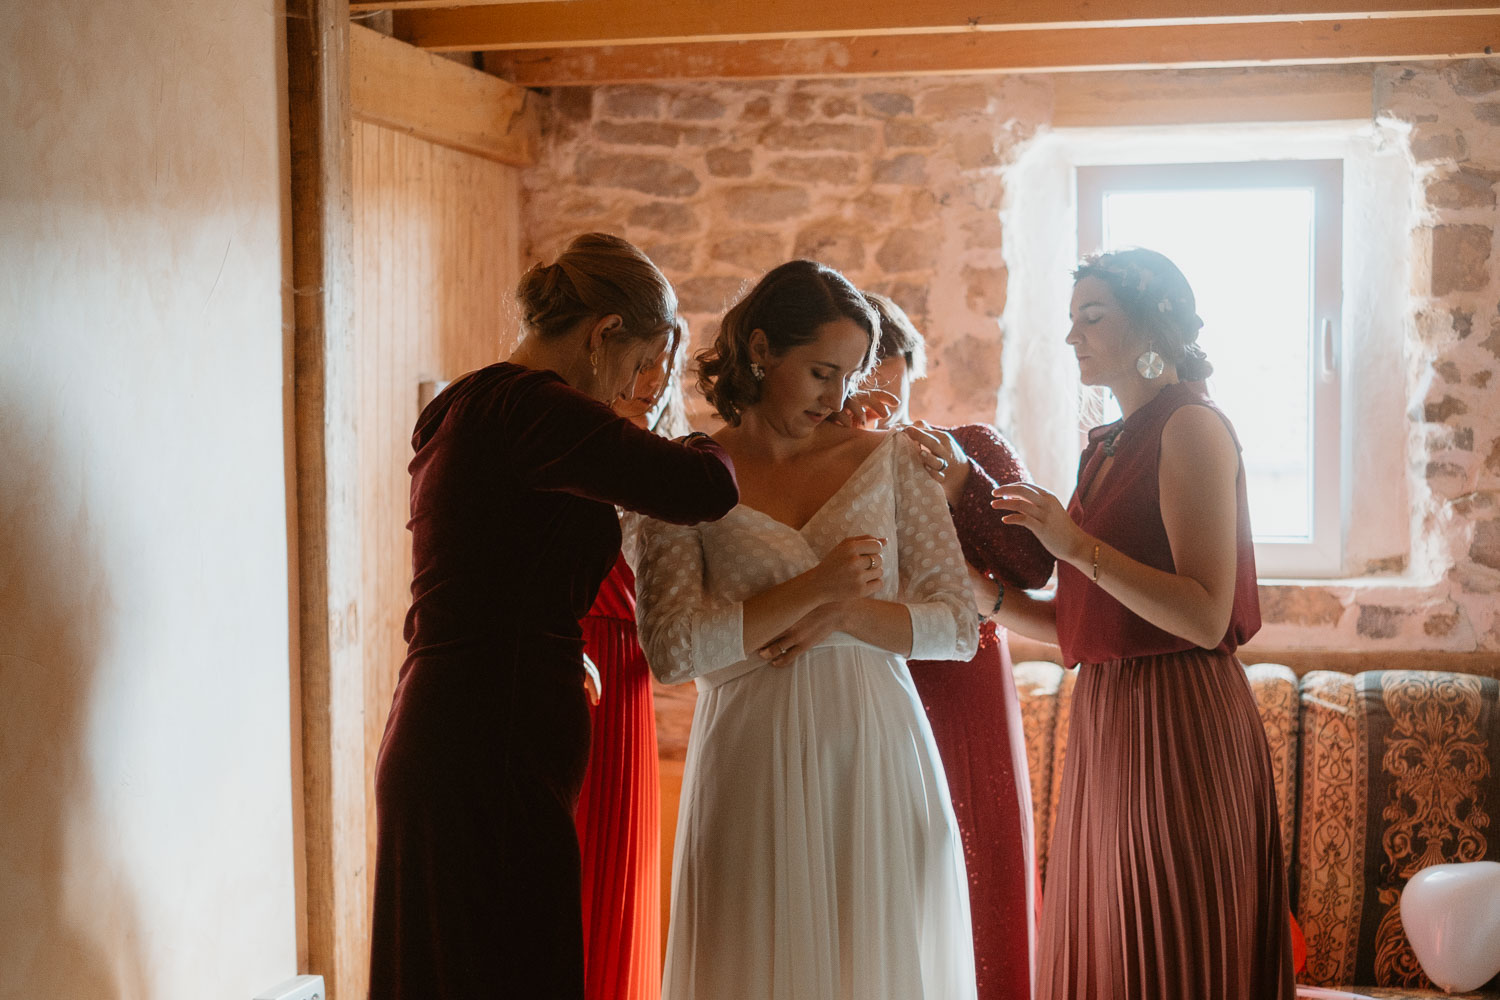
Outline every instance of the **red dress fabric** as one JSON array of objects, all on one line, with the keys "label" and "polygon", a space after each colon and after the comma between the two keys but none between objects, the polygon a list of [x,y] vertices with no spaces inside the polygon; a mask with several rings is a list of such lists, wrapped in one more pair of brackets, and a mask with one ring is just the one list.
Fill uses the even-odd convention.
[{"label": "red dress fabric", "polygon": [[[968,662],[912,661],[908,667],[924,704],[944,768],[964,847],[969,884],[979,1000],[1029,1000],[1037,926],[1036,867],[1029,776],[1019,702],[1004,631],[986,622],[977,654]],[[990,504],[993,487],[1030,478],[1011,446],[988,425],[971,425],[950,429],[974,464],[962,495],[951,511],[966,561],[1012,587],[1036,588],[1046,584],[1055,561],[1027,528],[1005,524]]]},{"label": "red dress fabric", "polygon": [[573,812],[589,751],[589,716],[583,684],[581,619],[617,556],[621,535],[614,505],[682,523],[721,517],[738,501],[731,461],[705,437],[679,445],[642,431],[549,373],[500,363],[459,378],[423,411],[414,434],[412,464],[413,602],[404,628],[410,650],[399,677],[376,769],[378,835],[371,951],[371,1000],[473,1000],[503,996],[583,998],[580,862]]},{"label": "red dress fabric", "polygon": [[[1067,662],[1083,661],[1072,699],[1067,751],[1044,892],[1037,995],[1042,1000],[1290,1000],[1295,992],[1287,888],[1270,756],[1254,698],[1233,650],[1260,625],[1242,465],[1238,493],[1237,592],[1225,640],[1214,650],[1203,649],[1144,623],[1077,570],[1059,568],[1058,633]],[[1085,505],[1079,500],[1102,465],[1106,427],[1092,432],[1069,513],[1089,534],[1151,566],[1174,570],[1159,503],[1158,470],[1162,430],[1173,413],[1187,404],[1207,406],[1223,416],[1195,385],[1169,385],[1124,422],[1111,468]]]},{"label": "red dress fabric", "polygon": [[659,764],[650,671],[637,637],[633,574],[622,554],[601,587],[592,609],[581,622],[588,655],[600,671],[600,701],[592,710],[593,733],[592,748],[577,807],[576,821],[582,861],[582,901],[585,959],[585,996],[590,1000],[656,1000],[661,986],[660,837]]},{"label": "red dress fabric", "polygon": [[[1158,465],[1161,431],[1170,415],[1183,405],[1203,405],[1219,415],[1234,437],[1233,429],[1225,415],[1202,393],[1202,383],[1178,383],[1164,387],[1156,398],[1126,419],[1115,443],[1115,457],[1107,476],[1085,514],[1078,498],[1106,460],[1103,443],[1115,424],[1093,429],[1080,463],[1079,486],[1070,503],[1069,514],[1090,533],[1132,559],[1167,572],[1176,572],[1160,512]],[[1128,656],[1142,656],[1196,650],[1194,643],[1160,629],[1133,613],[1069,563],[1058,566],[1057,625],[1065,664],[1100,663]],[[1237,565],[1235,595],[1230,621],[1218,651],[1229,655],[1258,631],[1261,623],[1255,562],[1243,468],[1237,483]]]}]

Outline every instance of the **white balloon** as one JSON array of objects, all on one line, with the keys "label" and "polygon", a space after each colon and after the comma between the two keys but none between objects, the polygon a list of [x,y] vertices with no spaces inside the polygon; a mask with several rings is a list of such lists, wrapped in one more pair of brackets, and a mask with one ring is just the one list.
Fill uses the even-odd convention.
[{"label": "white balloon", "polygon": [[1401,896],[1401,916],[1405,932],[1424,971],[1435,984],[1450,993],[1476,990],[1500,972],[1500,862],[1482,862],[1433,865],[1411,877]]}]

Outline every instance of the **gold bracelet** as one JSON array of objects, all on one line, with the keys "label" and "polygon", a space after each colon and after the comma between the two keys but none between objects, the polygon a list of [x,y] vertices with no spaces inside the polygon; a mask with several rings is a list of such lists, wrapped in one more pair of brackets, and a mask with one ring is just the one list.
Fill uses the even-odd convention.
[{"label": "gold bracelet", "polygon": [[1092,582],[1097,583],[1099,578],[1099,565],[1100,543],[1096,542],[1093,548]]}]

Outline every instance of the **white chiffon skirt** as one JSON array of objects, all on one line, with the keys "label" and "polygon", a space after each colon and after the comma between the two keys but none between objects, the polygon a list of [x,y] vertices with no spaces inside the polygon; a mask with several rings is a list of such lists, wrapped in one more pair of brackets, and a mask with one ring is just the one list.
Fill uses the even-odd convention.
[{"label": "white chiffon skirt", "polygon": [[671,917],[663,984],[663,1000],[971,1000],[976,993],[966,876],[962,851],[945,779],[928,724],[903,659],[839,633],[783,669],[747,662],[701,680],[686,764],[675,851]]}]

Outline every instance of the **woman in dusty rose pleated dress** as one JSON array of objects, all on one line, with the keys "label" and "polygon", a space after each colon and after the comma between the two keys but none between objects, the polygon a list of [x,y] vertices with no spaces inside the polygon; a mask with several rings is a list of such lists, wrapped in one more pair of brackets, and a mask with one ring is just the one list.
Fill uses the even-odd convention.
[{"label": "woman in dusty rose pleated dress", "polygon": [[1029,484],[996,489],[1006,522],[1028,526],[1059,560],[1058,594],[1051,602],[1020,592],[1001,595],[1000,621],[1021,633],[1060,643],[1066,664],[1080,664],[1044,895],[1036,996],[1041,1000],[1289,1000],[1294,994],[1288,900],[1269,753],[1253,698],[1235,651],[1261,624],[1243,466],[1232,426],[1207,396],[1202,381],[1213,370],[1195,342],[1200,325],[1191,288],[1175,265],[1158,253],[1137,249],[1091,257],[1076,272],[1069,337],[1085,384],[1108,386],[1120,403],[1123,419],[1090,432],[1074,496],[1066,509],[1049,493]]}]

